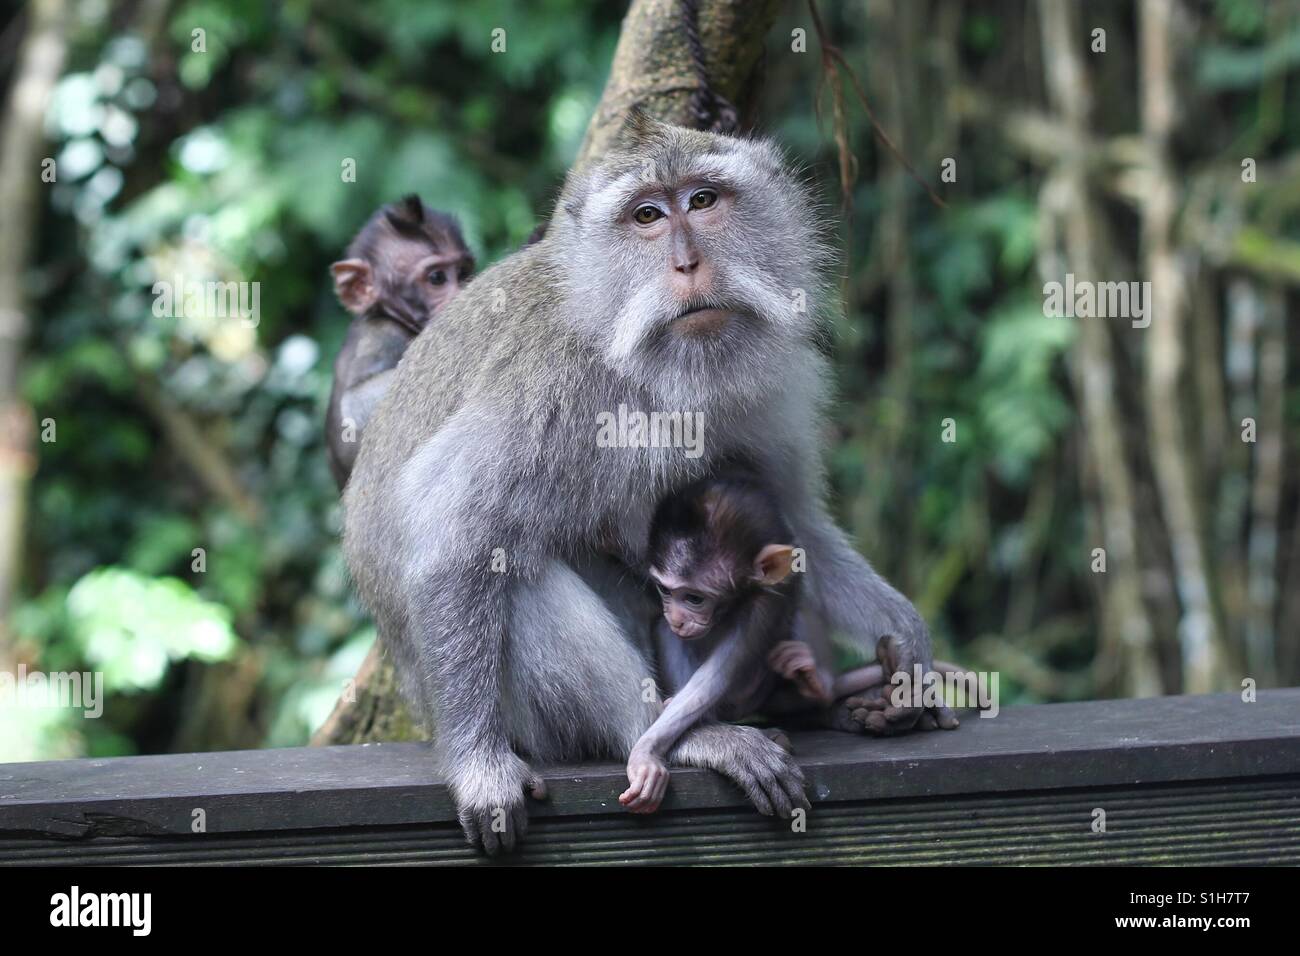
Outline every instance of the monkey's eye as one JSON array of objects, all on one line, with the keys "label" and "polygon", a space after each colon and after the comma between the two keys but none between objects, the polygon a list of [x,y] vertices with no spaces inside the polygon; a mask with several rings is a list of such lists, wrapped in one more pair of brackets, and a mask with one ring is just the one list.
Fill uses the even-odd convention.
[{"label": "monkey's eye", "polygon": [[457,275],[458,279],[461,283],[468,281],[472,274],[472,268],[467,266],[459,268]]},{"label": "monkey's eye", "polygon": [[661,596],[665,597],[669,596],[669,589],[659,582],[655,582],[656,589]]},{"label": "monkey's eye", "polygon": [[697,594],[689,593],[684,595],[684,599],[689,605],[697,607],[703,605],[704,601],[703,597]]},{"label": "monkey's eye", "polygon": [[447,283],[447,276],[445,271],[441,269],[434,269],[428,275],[428,281],[435,286],[441,286]]},{"label": "monkey's eye", "polygon": [[648,225],[657,221],[663,217],[663,214],[659,208],[649,203],[640,206],[634,211],[633,216],[634,221],[642,225]]},{"label": "monkey's eye", "polygon": [[701,189],[692,194],[690,198],[690,207],[693,209],[706,209],[712,207],[717,201],[718,195],[715,191],[707,189]]}]

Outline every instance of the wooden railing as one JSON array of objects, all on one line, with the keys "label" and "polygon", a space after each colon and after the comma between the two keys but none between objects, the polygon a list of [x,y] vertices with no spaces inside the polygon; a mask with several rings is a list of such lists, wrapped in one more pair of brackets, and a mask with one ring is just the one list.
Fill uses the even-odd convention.
[{"label": "wooden railing", "polygon": [[[609,763],[546,767],[550,800],[531,805],[531,831],[511,863],[1300,863],[1300,688],[1261,692],[1256,703],[1231,695],[1107,701],[1007,708],[990,720],[966,712],[961,729],[882,739],[824,732],[792,734],[814,807],[800,823],[761,817],[724,779],[703,770],[675,770],[665,806],[652,818],[622,812],[615,798],[627,783],[621,766]],[[484,863],[464,842],[445,786],[433,777],[429,748],[419,744],[380,745],[169,755],[0,765],[0,863]]]}]

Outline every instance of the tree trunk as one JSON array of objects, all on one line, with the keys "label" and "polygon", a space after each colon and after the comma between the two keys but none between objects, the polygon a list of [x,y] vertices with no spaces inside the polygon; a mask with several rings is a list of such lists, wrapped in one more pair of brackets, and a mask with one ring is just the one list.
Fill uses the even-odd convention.
[{"label": "tree trunk", "polygon": [[[657,119],[678,125],[696,127],[700,125],[691,107],[692,95],[699,87],[685,28],[686,5],[678,0],[634,0],[623,22],[608,81],[575,161],[575,166],[597,159],[614,144],[628,109],[638,106]],[[710,90],[736,106],[743,118],[752,113],[754,82],[767,35],[779,10],[779,0],[697,0],[699,30]],[[423,734],[398,695],[396,678],[377,641],[327,720],[312,737],[312,745],[417,739]]]},{"label": "tree trunk", "polygon": [[68,10],[64,0],[35,0],[29,8],[30,28],[18,58],[0,132],[0,206],[5,221],[0,228],[0,667],[11,650],[10,617],[18,584],[28,482],[35,465],[31,450],[32,414],[20,395],[20,371],[23,346],[29,325],[25,277],[35,246],[36,219],[43,190],[41,159],[45,141],[43,127],[46,105],[63,67],[67,46]]},{"label": "tree trunk", "polygon": [[[1102,625],[1102,683],[1114,685],[1127,696],[1149,696],[1163,692],[1155,645],[1155,630],[1141,592],[1133,474],[1123,442],[1124,418],[1117,399],[1115,359],[1106,319],[1080,318],[1079,338],[1071,362],[1072,379],[1079,397],[1087,465],[1095,471],[1101,499],[1100,525],[1106,556],[1106,574],[1097,576]],[[1090,140],[1091,92],[1081,53],[1084,33],[1077,6],[1068,0],[1040,0],[1043,50],[1049,99],[1062,115],[1071,141],[1079,145]],[[1102,211],[1090,193],[1083,149],[1062,149],[1058,169],[1044,189],[1044,210],[1055,211],[1056,226],[1063,231],[1067,268],[1081,280],[1100,281],[1102,250],[1109,248]]]},{"label": "tree trunk", "polygon": [[1174,232],[1179,200],[1177,185],[1180,181],[1171,163],[1169,143],[1177,117],[1173,0],[1144,0],[1139,15],[1141,110],[1143,133],[1151,158],[1150,181],[1143,207],[1142,235],[1146,272],[1151,282],[1150,325],[1145,352],[1146,392],[1153,468],[1169,535],[1181,612],[1178,629],[1182,660],[1182,692],[1203,693],[1218,689],[1223,669],[1223,654],[1208,565],[1202,503],[1198,499],[1195,476],[1199,471],[1184,412],[1183,390],[1185,367],[1184,342],[1189,333],[1188,278],[1179,261]]}]

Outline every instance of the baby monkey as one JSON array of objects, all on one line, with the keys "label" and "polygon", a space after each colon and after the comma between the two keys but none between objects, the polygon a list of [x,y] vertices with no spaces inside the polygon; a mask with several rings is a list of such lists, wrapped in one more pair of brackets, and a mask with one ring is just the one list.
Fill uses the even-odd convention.
[{"label": "baby monkey", "polygon": [[[799,606],[800,580],[793,572],[794,538],[773,497],[746,473],[703,479],[662,500],[653,517],[647,551],[650,577],[662,600],[664,616],[656,622],[655,643],[662,680],[670,695],[660,716],[631,749],[627,770],[630,786],[618,799],[631,812],[650,813],[658,808],[669,781],[666,756],[683,732],[702,719],[734,720],[759,712],[775,716],[816,710],[833,727],[829,709],[835,701],[880,687],[889,679],[881,664],[868,665],[836,676],[831,669],[832,649],[823,629],[802,618]],[[786,793],[791,806],[809,806],[802,791]],[[953,665],[936,661],[935,670],[958,670]],[[783,639],[792,633],[806,639]]]},{"label": "baby monkey", "polygon": [[405,350],[433,314],[442,308],[471,277],[475,265],[455,218],[426,206],[414,193],[375,212],[348,246],[344,259],[330,266],[339,300],[354,317],[334,366],[334,380],[327,413],[326,432],[330,469],[341,491],[346,483],[356,459],[364,427],[388,387],[395,369]]},{"label": "baby monkey", "polygon": [[[628,766],[629,787],[619,801],[632,812],[649,813],[658,808],[668,783],[667,754],[685,731],[703,718],[736,719],[755,712],[774,690],[777,676],[767,663],[781,636],[790,633],[797,606],[799,579],[790,575],[795,551],[792,535],[774,500],[756,481],[742,474],[704,479],[663,500],[653,516],[648,545],[649,575],[662,598],[664,614],[656,623],[655,642],[662,680],[671,695],[659,717],[631,749]],[[789,805],[775,808],[787,816],[791,806],[809,806],[803,793],[792,786],[785,796]],[[792,674],[805,663],[790,664]]]}]

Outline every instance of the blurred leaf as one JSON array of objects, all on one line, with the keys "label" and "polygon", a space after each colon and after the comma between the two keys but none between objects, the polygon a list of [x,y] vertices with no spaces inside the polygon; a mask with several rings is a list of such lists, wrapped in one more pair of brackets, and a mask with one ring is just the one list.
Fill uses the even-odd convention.
[{"label": "blurred leaf", "polygon": [[176,578],[153,578],[124,568],[109,567],[90,572],[73,586],[67,600],[72,636],[92,668],[103,671],[110,693],[156,687],[171,662],[191,657],[208,662],[229,659],[238,644],[228,609],[198,597],[186,583]]}]

